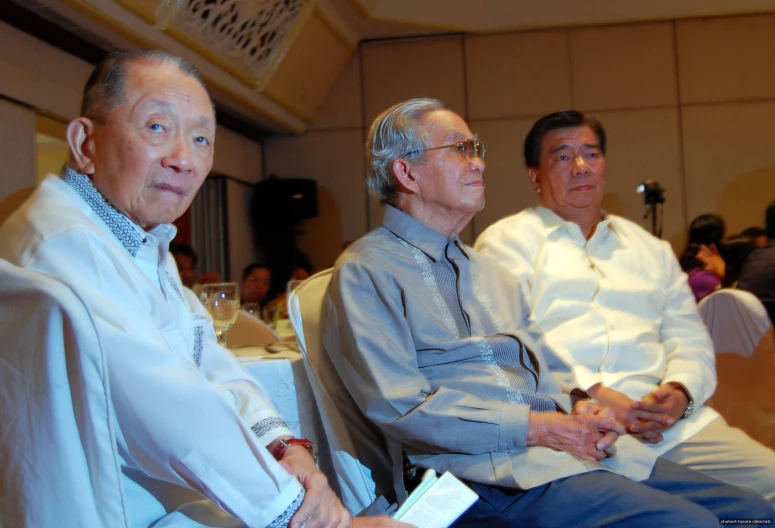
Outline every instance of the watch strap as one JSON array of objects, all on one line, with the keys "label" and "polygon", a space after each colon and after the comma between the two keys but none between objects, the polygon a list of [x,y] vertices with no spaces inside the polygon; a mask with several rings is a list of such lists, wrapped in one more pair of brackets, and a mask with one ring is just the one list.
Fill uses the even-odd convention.
[{"label": "watch strap", "polygon": [[673,382],[672,385],[679,390],[684,393],[687,399],[687,405],[683,414],[680,419],[685,419],[689,417],[693,413],[694,409],[694,402],[692,396],[683,384],[677,382]]},{"label": "watch strap", "polygon": [[273,457],[278,461],[282,459],[287,449],[292,446],[298,445],[306,448],[315,460],[317,460],[317,454],[318,450],[316,445],[311,440],[304,438],[289,438],[287,439],[280,439],[272,452]]}]

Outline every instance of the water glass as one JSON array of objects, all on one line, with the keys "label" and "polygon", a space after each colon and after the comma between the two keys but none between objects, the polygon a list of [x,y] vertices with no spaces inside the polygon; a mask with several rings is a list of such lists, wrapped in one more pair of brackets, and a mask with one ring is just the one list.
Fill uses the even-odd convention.
[{"label": "water glass", "polygon": [[226,346],[227,335],[229,330],[234,324],[238,316],[240,307],[240,292],[237,283],[218,283],[203,285],[200,296],[200,300],[212,317],[218,342],[221,346]]}]

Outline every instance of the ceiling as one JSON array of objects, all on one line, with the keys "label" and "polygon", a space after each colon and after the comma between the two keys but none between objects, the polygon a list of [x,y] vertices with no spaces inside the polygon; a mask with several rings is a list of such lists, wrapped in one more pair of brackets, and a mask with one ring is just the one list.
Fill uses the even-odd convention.
[{"label": "ceiling", "polygon": [[588,25],[695,17],[702,17],[775,11],[775,0],[650,0],[646,1],[626,0],[363,0],[316,0],[330,4],[362,39],[392,38],[452,32],[489,33],[551,27]]},{"label": "ceiling", "polygon": [[160,47],[190,60],[203,72],[222,116],[237,116],[251,131],[302,133],[313,120],[319,105],[343,70],[349,57],[359,42],[382,39],[395,39],[454,33],[488,33],[568,26],[576,26],[765,12],[775,12],[775,0],[414,0],[233,0],[203,1],[209,6],[234,6],[247,18],[268,9],[301,5],[305,13],[296,33],[280,51],[265,78],[251,75],[227,53],[195,38],[181,38],[174,26],[164,22],[159,13],[190,4],[183,0],[0,0],[0,9],[11,2],[104,49],[131,49],[141,47]]}]

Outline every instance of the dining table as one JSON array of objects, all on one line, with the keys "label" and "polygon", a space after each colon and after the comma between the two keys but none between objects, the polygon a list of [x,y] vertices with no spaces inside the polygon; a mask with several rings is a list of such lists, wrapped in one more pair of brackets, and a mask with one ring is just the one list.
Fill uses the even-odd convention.
[{"label": "dining table", "polygon": [[339,492],[330,450],[323,425],[300,351],[297,344],[291,341],[264,345],[247,345],[229,349],[237,358],[243,367],[255,380],[267,398],[272,403],[291,430],[294,436],[310,439],[318,448],[318,466],[328,478],[329,482],[335,492]]}]

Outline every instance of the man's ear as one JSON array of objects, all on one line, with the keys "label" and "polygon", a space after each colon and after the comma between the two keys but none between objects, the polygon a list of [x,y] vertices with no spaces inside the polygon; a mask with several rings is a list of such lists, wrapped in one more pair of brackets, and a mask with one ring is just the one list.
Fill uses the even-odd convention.
[{"label": "man's ear", "polygon": [[90,175],[94,173],[94,153],[95,147],[93,138],[95,125],[91,119],[84,117],[78,117],[69,123],[66,132],[67,141],[70,149],[72,162],[77,170],[82,173]]},{"label": "man's ear", "polygon": [[541,194],[540,181],[539,183],[538,173],[535,168],[532,167],[528,169],[528,173],[533,187],[536,193],[540,195]]},{"label": "man's ear", "polygon": [[402,188],[406,192],[413,194],[417,194],[419,190],[417,174],[412,169],[411,165],[406,160],[399,158],[393,162],[392,167],[394,176],[397,182]]}]

